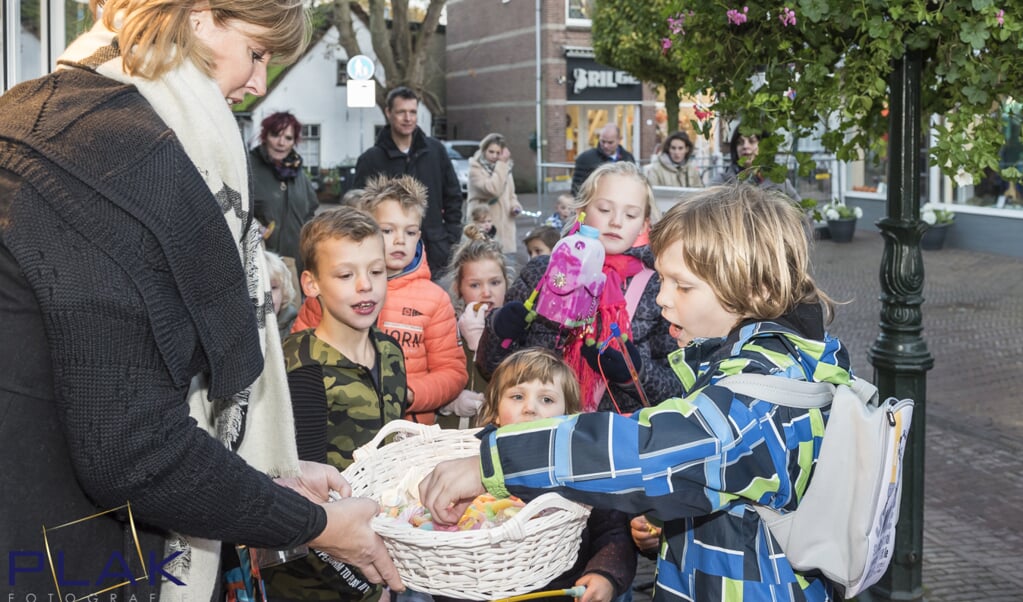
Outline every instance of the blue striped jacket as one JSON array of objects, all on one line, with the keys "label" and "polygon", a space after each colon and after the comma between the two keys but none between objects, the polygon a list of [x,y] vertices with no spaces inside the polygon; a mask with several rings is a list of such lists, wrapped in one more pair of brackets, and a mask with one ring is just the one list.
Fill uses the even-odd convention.
[{"label": "blue striped jacket", "polygon": [[[786,408],[734,393],[714,383],[725,376],[740,373],[774,374],[793,379],[848,383],[851,373],[847,351],[837,339],[824,334],[819,307],[803,306],[798,320],[744,323],[726,338],[696,342],[672,355],[671,362],[687,393],[629,416],[598,412],[512,425],[488,433],[483,437],[481,463],[485,486],[494,495],[512,494],[527,498],[553,490],[579,502],[646,515],[664,523],[653,600],[743,601],[824,601],[833,599],[832,586],[822,578],[794,573],[786,557],[750,503],[754,502],[785,510],[794,510],[812,475],[827,419],[827,411]],[[811,338],[795,330],[808,319],[813,328],[802,328],[820,336]]]}]

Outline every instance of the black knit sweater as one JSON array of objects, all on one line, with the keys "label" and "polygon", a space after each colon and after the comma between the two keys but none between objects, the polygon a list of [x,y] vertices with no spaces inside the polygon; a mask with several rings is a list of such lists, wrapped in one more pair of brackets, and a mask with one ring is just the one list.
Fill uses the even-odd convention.
[{"label": "black knit sweater", "polygon": [[[262,370],[256,321],[236,246],[215,200],[177,140],[135,88],[75,68],[22,84],[0,98],[0,331],[0,509],[6,529],[0,529],[0,550],[41,550],[40,524],[54,525],[129,502],[143,534],[167,530],[259,546],[284,547],[307,541],[325,528],[325,512],[292,491],[279,487],[198,427],[190,417],[186,396],[193,377],[205,373],[212,397],[225,397],[248,386]],[[107,558],[110,528],[97,525],[95,537],[83,537],[78,549]],[[27,575],[14,590],[30,587]]]}]

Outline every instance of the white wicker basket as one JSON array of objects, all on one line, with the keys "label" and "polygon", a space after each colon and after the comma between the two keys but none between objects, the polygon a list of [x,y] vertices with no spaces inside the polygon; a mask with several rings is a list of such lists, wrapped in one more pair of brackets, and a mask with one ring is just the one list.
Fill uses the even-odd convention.
[{"label": "white wicker basket", "polygon": [[[589,508],[548,492],[531,501],[511,519],[495,528],[452,532],[425,530],[399,524],[386,517],[373,518],[372,527],[383,539],[405,585],[415,591],[473,600],[489,600],[523,594],[543,586],[572,566],[576,560]],[[479,454],[480,442],[475,436],[476,430],[450,430],[404,421],[394,421],[386,425],[372,441],[354,452],[355,461],[342,474],[353,487],[353,495],[379,499],[383,491],[395,488],[410,469],[429,469],[441,461]],[[401,438],[381,448],[380,443],[387,437],[396,434]],[[554,509],[537,517],[541,511]]]}]

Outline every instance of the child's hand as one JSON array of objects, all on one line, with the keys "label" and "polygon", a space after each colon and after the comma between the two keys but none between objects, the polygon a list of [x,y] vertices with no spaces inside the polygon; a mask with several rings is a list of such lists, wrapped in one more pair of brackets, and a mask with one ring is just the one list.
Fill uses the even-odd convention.
[{"label": "child's hand", "polygon": [[661,529],[648,521],[645,516],[641,515],[632,519],[630,523],[630,528],[632,537],[635,544],[640,551],[645,551],[658,548],[661,533]]},{"label": "child's hand", "polygon": [[614,596],[614,586],[607,578],[597,573],[586,573],[575,582],[576,586],[582,585],[586,587],[584,594],[579,598],[575,598],[581,602],[610,602]]},{"label": "child's hand", "polygon": [[496,312],[492,322],[494,331],[500,338],[505,339],[517,340],[524,335],[528,326],[527,318],[529,311],[522,302],[514,301],[507,303]]},{"label": "child's hand", "polygon": [[[486,303],[468,303],[458,321],[458,328],[467,347],[472,351],[476,351],[477,347],[485,326],[485,316],[490,305]],[[477,305],[479,307],[474,310]]]},{"label": "child's hand", "polygon": [[468,390],[463,390],[457,397],[439,410],[440,414],[447,415],[454,414],[460,417],[471,417],[477,415],[484,399],[483,394]]},{"label": "child's hand", "polygon": [[436,524],[445,525],[455,524],[473,500],[485,491],[480,473],[480,455],[475,455],[464,458],[445,461],[438,464],[430,474],[419,483],[420,501],[430,512]]},{"label": "child's hand", "polygon": [[[631,375],[621,352],[609,346],[604,350],[603,354],[599,354],[597,345],[583,345],[581,353],[593,370],[600,374],[602,370],[608,382],[619,383],[626,383],[631,381]],[[638,348],[630,341],[625,341],[625,347],[628,351],[633,364],[638,374],[642,366],[642,360]]]}]

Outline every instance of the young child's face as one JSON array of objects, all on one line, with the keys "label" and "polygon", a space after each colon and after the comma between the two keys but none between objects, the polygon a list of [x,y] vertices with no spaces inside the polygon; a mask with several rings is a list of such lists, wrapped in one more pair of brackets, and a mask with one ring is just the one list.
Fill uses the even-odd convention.
[{"label": "young child's face", "polygon": [[365,331],[375,324],[386,294],[387,278],[383,239],[379,236],[371,236],[357,242],[347,237],[327,239],[317,245],[317,275],[309,270],[304,270],[301,280],[306,296],[318,296],[324,309],[322,324],[338,323],[357,331]]},{"label": "young child's face", "polygon": [[469,262],[462,265],[459,289],[459,294],[466,304],[481,302],[489,304],[490,309],[504,305],[507,286],[507,278],[498,262],[492,259],[483,259],[478,261]]},{"label": "young child's face", "polygon": [[600,233],[600,240],[607,254],[620,254],[632,247],[647,222],[645,214],[647,202],[646,188],[635,178],[616,174],[608,174],[599,179],[593,197],[584,210],[586,214],[584,223],[597,229]]},{"label": "young child's face", "polygon": [[413,261],[418,243],[421,237],[421,217],[416,210],[405,211],[399,202],[389,200],[381,203],[374,209],[373,216],[381,228],[385,245],[386,266],[388,275],[393,275],[399,273]]},{"label": "young child's face", "polygon": [[532,258],[545,255],[550,255],[552,250],[540,239],[538,238],[530,241],[526,246],[527,252],[529,257]]},{"label": "young child's face", "polygon": [[655,267],[661,279],[660,290],[656,298],[657,304],[662,308],[661,315],[672,324],[681,329],[688,339],[701,338],[714,338],[726,336],[736,326],[743,316],[730,311],[722,305],[710,284],[693,274],[685,264],[683,257],[683,242],[677,241],[668,246],[656,259]]},{"label": "young child's face", "polygon": [[576,212],[572,205],[572,201],[567,199],[559,199],[557,204],[556,211],[563,221],[568,221],[574,218]]},{"label": "young child's face", "polygon": [[283,292],[280,277],[275,276],[272,277],[270,282],[271,288],[272,301],[275,314],[280,312],[283,298]]},{"label": "young child's face", "polygon": [[492,220],[490,216],[486,216],[479,219],[475,220],[476,225],[485,233],[489,233],[493,225]]},{"label": "young child's face", "polygon": [[558,383],[533,380],[512,386],[503,391],[498,404],[497,426],[502,426],[564,415],[566,407],[563,387]]}]

